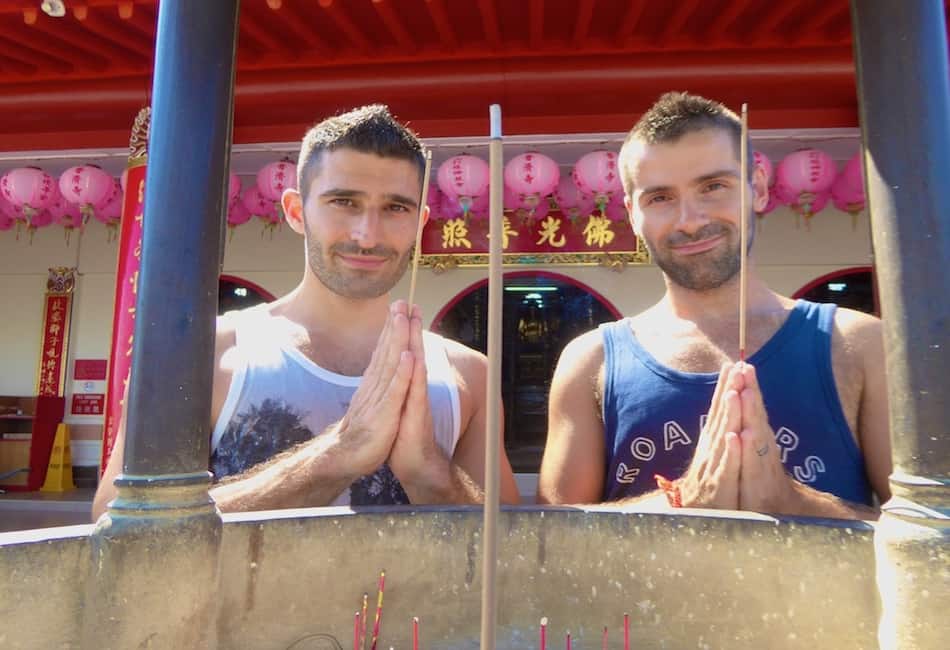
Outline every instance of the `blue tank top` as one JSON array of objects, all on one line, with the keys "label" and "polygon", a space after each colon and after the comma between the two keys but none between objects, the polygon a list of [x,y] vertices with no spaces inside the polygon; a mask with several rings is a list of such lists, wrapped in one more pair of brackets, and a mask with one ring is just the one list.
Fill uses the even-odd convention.
[{"label": "blue tank top", "polygon": [[[865,471],[864,463],[840,404],[831,363],[831,337],[836,306],[799,300],[782,326],[749,360],[756,368],[768,415],[787,472],[799,482],[855,503],[871,504],[872,493]],[[601,325],[605,358],[605,381],[603,401],[606,444],[605,502],[656,490],[655,474],[673,478],[681,476],[689,465],[714,392],[719,373],[685,373],[663,366],[639,344],[627,319]]]}]

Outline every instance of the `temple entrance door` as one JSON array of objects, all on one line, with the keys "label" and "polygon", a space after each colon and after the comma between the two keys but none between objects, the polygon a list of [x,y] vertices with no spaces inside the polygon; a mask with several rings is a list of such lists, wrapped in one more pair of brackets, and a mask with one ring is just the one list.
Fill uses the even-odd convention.
[{"label": "temple entrance door", "polygon": [[[547,432],[547,401],[551,378],[561,351],[573,338],[606,322],[619,318],[619,312],[597,292],[567,276],[543,271],[505,273],[503,299],[503,339],[502,394],[505,410],[505,446],[515,472],[534,473],[539,469]],[[460,292],[434,319],[431,330],[485,353],[487,349],[487,322],[488,294],[487,281],[481,281]]]}]

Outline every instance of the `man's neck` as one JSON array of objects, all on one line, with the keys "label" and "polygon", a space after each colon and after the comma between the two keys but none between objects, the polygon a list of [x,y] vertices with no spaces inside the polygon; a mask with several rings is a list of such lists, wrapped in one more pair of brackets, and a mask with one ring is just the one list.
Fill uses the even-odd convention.
[{"label": "man's neck", "polygon": [[[665,296],[658,307],[669,312],[672,317],[693,323],[702,330],[708,327],[714,328],[721,324],[738,323],[739,315],[740,289],[739,277],[737,273],[733,278],[716,288],[702,291],[691,290],[675,284],[668,277],[664,277],[667,289]],[[747,318],[751,320],[759,316],[784,309],[781,299],[759,278],[750,263],[747,288]]]},{"label": "man's neck", "polygon": [[353,345],[363,348],[367,341],[371,342],[370,351],[385,324],[391,299],[387,293],[377,298],[359,299],[347,298],[332,291],[307,271],[302,281],[296,288],[273,305],[271,314],[286,318],[307,331],[314,345],[332,345],[348,348]]}]

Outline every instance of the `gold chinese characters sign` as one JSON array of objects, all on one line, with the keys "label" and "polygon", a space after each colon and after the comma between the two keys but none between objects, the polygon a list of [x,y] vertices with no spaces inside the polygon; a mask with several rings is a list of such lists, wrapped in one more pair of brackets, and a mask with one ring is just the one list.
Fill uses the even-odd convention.
[{"label": "gold chinese characters sign", "polygon": [[[537,218],[526,214],[506,213],[504,217],[503,239],[504,265],[601,265],[620,271],[629,264],[649,264],[649,255],[627,221],[612,221],[598,211],[593,214],[572,219],[558,212],[551,212]],[[439,272],[458,267],[488,266],[489,223],[487,218],[470,216],[447,219],[431,219],[423,231],[421,264]]]},{"label": "gold chinese characters sign", "polygon": [[38,367],[36,395],[41,396],[61,397],[63,393],[68,342],[72,295],[75,284],[75,269],[63,267],[55,267],[49,269],[44,307],[42,343]]}]

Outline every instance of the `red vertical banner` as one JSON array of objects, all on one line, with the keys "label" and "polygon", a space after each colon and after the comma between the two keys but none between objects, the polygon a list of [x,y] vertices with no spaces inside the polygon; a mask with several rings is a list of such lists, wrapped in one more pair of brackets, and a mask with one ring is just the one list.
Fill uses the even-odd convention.
[{"label": "red vertical banner", "polygon": [[62,420],[64,412],[64,395],[70,328],[70,321],[73,293],[75,286],[75,268],[55,267],[49,269],[44,306],[41,343],[37,372],[35,417],[32,424],[29,457],[29,471],[26,490],[37,490],[44,482],[57,427]]},{"label": "red vertical banner", "polygon": [[48,281],[44,307],[42,344],[39,357],[36,396],[61,397],[63,393],[68,345],[72,293],[74,288],[74,269],[60,268],[51,268]]},{"label": "red vertical banner", "polygon": [[135,120],[130,140],[130,151],[123,202],[114,301],[114,309],[105,410],[101,466],[101,472],[105,469],[112,451],[121,418],[125,389],[128,382],[131,366],[138,281],[142,250],[142,238],[149,115],[149,108],[143,108]]}]

